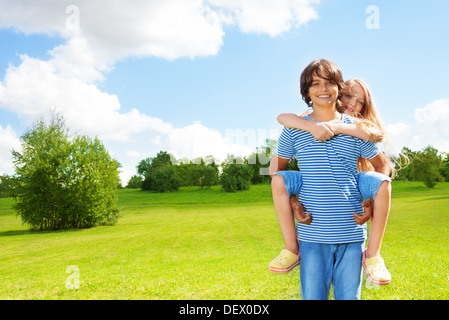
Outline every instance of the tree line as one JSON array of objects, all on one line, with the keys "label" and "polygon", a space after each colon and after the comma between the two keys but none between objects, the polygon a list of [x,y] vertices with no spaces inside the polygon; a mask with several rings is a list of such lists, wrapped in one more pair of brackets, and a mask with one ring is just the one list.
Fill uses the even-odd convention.
[{"label": "tree line", "polygon": [[[160,151],[156,157],[143,159],[137,166],[137,174],[132,176],[126,188],[138,188],[162,192],[175,191],[184,186],[198,186],[202,188],[221,184],[224,191],[233,192],[249,189],[251,184],[267,183],[271,181],[268,172],[269,163],[262,165],[258,158],[270,156],[272,147],[276,142],[272,140],[267,140],[266,144],[247,157],[242,158],[231,156],[220,164],[211,156],[194,160],[177,160],[166,151]],[[401,152],[394,160],[396,172],[395,180],[418,181],[422,182],[428,187],[433,189],[438,182],[449,182],[449,153],[442,153],[432,146],[428,146],[418,151],[413,151],[405,146]],[[293,158],[286,170],[298,170],[297,161]]]},{"label": "tree line", "polygon": [[[110,156],[101,141],[97,138],[70,135],[63,118],[57,114],[53,114],[51,121],[39,120],[21,137],[22,146],[21,151],[12,151],[15,174],[0,176],[0,197],[14,197],[16,201],[14,207],[24,223],[36,230],[52,230],[78,228],[86,228],[97,225],[114,225],[120,216],[117,204],[117,189],[121,187],[119,176],[120,168],[119,162]],[[269,183],[271,180],[268,174],[269,160],[276,141],[267,140],[264,146],[259,147],[249,156],[242,158],[229,155],[227,159],[220,163],[211,156],[192,160],[178,160],[165,151],[160,151],[155,157],[143,159],[137,166],[137,174],[132,177],[126,187],[158,192],[168,192],[175,191],[184,186],[196,186],[203,189],[220,184],[225,192],[235,192],[249,189],[252,184]],[[401,156],[396,159],[397,167],[397,180],[421,181],[431,189],[439,182],[449,182],[449,153],[441,153],[431,145],[419,151],[403,148]],[[297,163],[294,159],[288,164],[287,170],[298,170]]]},{"label": "tree line", "polygon": [[[251,184],[268,183],[272,180],[268,175],[268,169],[269,163],[265,164],[261,164],[260,158],[269,156],[271,149],[269,140],[267,140],[267,145],[259,149],[247,157],[236,157],[229,155],[227,159],[220,163],[212,156],[190,160],[177,160],[166,151],[160,151],[155,158],[147,158],[140,161],[136,168],[138,172],[130,178],[126,188],[139,188],[143,190],[147,190],[163,192],[177,191],[180,187],[189,186],[197,186],[201,188],[209,188],[216,185],[221,185],[224,191],[229,192],[235,192],[249,189]],[[296,165],[296,161],[292,161],[289,165],[289,169],[295,170]]]}]

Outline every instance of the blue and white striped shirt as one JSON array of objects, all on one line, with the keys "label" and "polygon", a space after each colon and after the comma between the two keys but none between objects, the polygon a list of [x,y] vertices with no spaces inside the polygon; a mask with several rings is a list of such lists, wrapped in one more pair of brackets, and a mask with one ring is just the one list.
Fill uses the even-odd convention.
[{"label": "blue and white striped shirt", "polygon": [[[303,182],[299,196],[301,202],[304,206],[306,211],[311,213],[312,221],[310,225],[297,223],[296,227],[299,241],[334,244],[362,241],[366,239],[366,225],[357,225],[353,217],[353,212],[362,213],[361,198],[357,184],[357,161],[359,157],[370,159],[374,158],[381,151],[375,144],[347,135],[338,135],[327,141],[322,142],[314,139],[310,132],[288,128],[284,128],[277,145],[274,153],[279,157],[287,159],[294,157],[298,160],[298,166],[302,173]],[[354,119],[343,114],[341,121],[345,123],[354,123]],[[305,119],[310,120],[308,115]]]}]

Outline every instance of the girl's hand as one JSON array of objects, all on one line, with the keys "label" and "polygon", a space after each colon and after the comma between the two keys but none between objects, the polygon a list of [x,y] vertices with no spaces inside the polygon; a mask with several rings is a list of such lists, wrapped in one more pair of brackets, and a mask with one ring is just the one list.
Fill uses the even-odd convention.
[{"label": "girl's hand", "polygon": [[323,123],[316,123],[313,127],[311,131],[311,133],[316,140],[321,141],[325,141],[330,139],[334,136],[334,132],[330,129],[329,124]]},{"label": "girl's hand", "polygon": [[324,124],[329,128],[327,129],[331,130],[334,135],[338,135],[342,133],[342,127],[341,123],[329,122],[324,122]]}]

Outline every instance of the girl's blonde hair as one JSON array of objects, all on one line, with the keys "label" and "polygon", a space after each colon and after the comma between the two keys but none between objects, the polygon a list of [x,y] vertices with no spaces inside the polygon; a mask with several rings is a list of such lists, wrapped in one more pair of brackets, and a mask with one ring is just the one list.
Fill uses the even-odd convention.
[{"label": "girl's blonde hair", "polygon": [[[370,137],[370,141],[375,142],[381,142],[385,140],[386,136],[386,131],[379,115],[375,107],[370,90],[366,83],[364,81],[357,79],[352,79],[345,81],[344,85],[342,88],[342,95],[347,94],[352,95],[352,91],[354,87],[359,86],[361,87],[365,97],[364,104],[360,113],[353,115],[357,118],[357,123],[362,129],[368,133]],[[344,113],[343,107],[340,102],[338,107],[340,112]]]},{"label": "girl's blonde hair", "polygon": [[[365,82],[359,79],[352,79],[345,81],[345,82],[342,88],[342,95],[347,94],[351,94],[352,89],[357,85],[361,87],[365,95],[364,104],[360,113],[356,115],[357,123],[362,129],[368,133],[372,142],[383,144],[383,151],[386,155],[392,178],[394,178],[396,174],[396,170],[392,160],[392,156],[388,154],[386,148],[392,145],[381,119],[375,107],[371,93],[369,88]],[[374,171],[373,167],[367,159],[359,158],[358,167],[358,171]],[[340,112],[344,112],[341,102],[338,107]]]}]

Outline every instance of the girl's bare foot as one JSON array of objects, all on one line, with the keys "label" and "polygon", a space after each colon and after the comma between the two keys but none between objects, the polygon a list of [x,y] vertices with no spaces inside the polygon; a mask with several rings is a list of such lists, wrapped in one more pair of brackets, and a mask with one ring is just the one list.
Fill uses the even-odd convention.
[{"label": "girl's bare foot", "polygon": [[296,219],[301,223],[309,225],[311,222],[311,217],[310,213],[306,212],[305,214],[303,205],[298,201],[295,195],[290,196],[290,203]]},{"label": "girl's bare foot", "polygon": [[362,216],[361,216],[355,213],[353,213],[355,219],[357,224],[360,225],[361,225],[368,221],[371,217],[373,213],[373,206],[374,202],[373,199],[369,198],[362,203],[362,208],[363,206],[364,212]]}]

